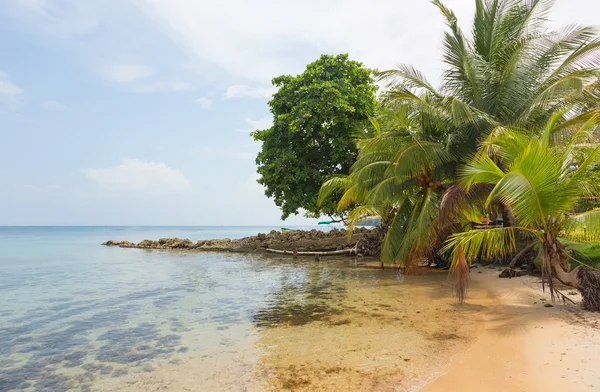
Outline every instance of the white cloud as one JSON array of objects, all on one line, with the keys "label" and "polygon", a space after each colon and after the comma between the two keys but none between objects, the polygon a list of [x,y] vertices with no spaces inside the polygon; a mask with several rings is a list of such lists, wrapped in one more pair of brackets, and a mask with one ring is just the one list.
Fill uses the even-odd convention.
[{"label": "white cloud", "polygon": [[83,174],[89,179],[96,183],[103,188],[116,191],[145,191],[164,194],[181,192],[190,188],[190,183],[179,170],[170,168],[163,163],[159,163],[144,161],[136,159],[122,159],[122,163],[117,166],[109,168],[88,168],[82,170]]},{"label": "white cloud", "polygon": [[7,76],[2,72],[0,70],[0,95],[12,97],[19,95],[23,93],[23,91],[20,87],[8,80]]},{"label": "white cloud", "polygon": [[249,124],[249,128],[238,129],[237,131],[245,133],[249,133],[258,130],[263,130],[269,128],[273,125],[273,119],[270,115],[269,117],[265,117],[257,119],[246,118],[245,121]]},{"label": "white cloud", "polygon": [[224,99],[241,98],[270,98],[277,90],[273,87],[253,87],[245,85],[233,85],[228,87],[224,95]]},{"label": "white cloud", "polygon": [[[370,67],[390,68],[400,61],[421,66],[428,74],[441,67],[439,45],[444,27],[439,10],[427,0],[413,1],[401,6],[398,0],[374,0],[366,6],[363,0],[308,0],[293,3],[277,0],[226,0],[208,3],[194,0],[136,0],[151,21],[155,23],[192,57],[191,61],[211,64],[220,71],[246,81],[266,85],[275,75],[300,73],[307,62],[314,60],[320,53],[350,53],[352,58],[364,62]],[[454,9],[463,25],[472,19],[474,0],[446,0],[445,4]]]},{"label": "white cloud", "polygon": [[52,100],[48,101],[46,101],[40,104],[40,105],[44,110],[51,111],[62,111],[66,110],[66,106],[56,101]]},{"label": "white cloud", "polygon": [[141,93],[166,92],[175,92],[192,91],[196,89],[192,84],[186,82],[176,81],[170,81],[166,82],[158,82],[146,85],[139,87],[133,89],[133,91]]},{"label": "white cloud", "polygon": [[200,97],[202,98],[198,98],[193,101],[194,102],[199,105],[202,109],[209,109],[212,105],[212,99],[208,97]]},{"label": "white cloud", "polygon": [[[367,4],[362,0],[308,0],[292,2],[277,0],[225,0],[214,2],[191,0],[135,0],[150,18],[175,42],[189,54],[193,63],[211,64],[215,69],[245,81],[266,84],[276,75],[300,73],[307,62],[314,60],[320,53],[349,53],[351,58],[364,62],[367,66],[382,69],[393,68],[398,62],[411,64],[422,70],[434,84],[441,74],[441,40],[446,29],[440,11],[428,0],[405,1],[391,0],[373,0]],[[550,17],[553,21],[550,26],[555,27],[574,22],[596,25],[600,5],[599,0],[558,0]],[[445,0],[444,4],[455,12],[463,29],[469,31],[474,12],[475,0]]]},{"label": "white cloud", "polygon": [[153,75],[154,71],[149,67],[145,65],[141,64],[121,64],[108,67],[104,70],[105,77],[114,82],[121,83],[127,83],[143,78]]}]

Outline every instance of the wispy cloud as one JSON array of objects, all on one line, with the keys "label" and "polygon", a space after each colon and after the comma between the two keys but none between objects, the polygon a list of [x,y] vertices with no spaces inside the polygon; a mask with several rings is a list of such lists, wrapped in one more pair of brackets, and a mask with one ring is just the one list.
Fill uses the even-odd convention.
[{"label": "wispy cloud", "polygon": [[49,100],[51,101],[45,101],[40,104],[41,108],[48,111],[57,112],[66,110],[66,106],[65,105],[53,100]]},{"label": "wispy cloud", "polygon": [[89,179],[103,188],[116,191],[144,191],[162,194],[167,193],[177,193],[186,190],[190,188],[190,183],[186,178],[179,170],[168,167],[165,163],[159,163],[144,161],[137,159],[123,159],[120,165],[108,168],[88,168],[82,170],[83,174]]},{"label": "wispy cloud", "polygon": [[277,90],[273,87],[254,87],[246,85],[233,85],[228,87],[224,95],[224,99],[243,98],[268,98],[272,96]]},{"label": "wispy cloud", "polygon": [[9,97],[13,97],[22,94],[24,90],[9,80],[5,73],[0,71],[0,95]]},{"label": "wispy cloud", "polygon": [[150,78],[151,77],[157,75],[155,71],[147,65],[141,64],[120,64],[105,68],[102,72],[106,79],[116,83],[124,85],[129,91],[138,93],[173,92],[191,91],[196,90],[194,86],[187,82],[175,80],[161,81],[156,81],[156,77]]},{"label": "wispy cloud", "polygon": [[196,99],[192,102],[194,102],[199,105],[202,109],[209,109],[212,105],[213,102],[211,98],[209,97],[201,97]]},{"label": "wispy cloud", "polygon": [[103,72],[106,78],[114,82],[119,83],[127,83],[143,78],[153,75],[154,71],[149,67],[145,65],[141,64],[120,64],[107,67]]},{"label": "wispy cloud", "polygon": [[[363,0],[308,0],[292,3],[275,0],[248,1],[244,0],[226,0],[209,3],[192,0],[154,0],[141,2],[141,6],[167,34],[195,59],[213,65],[219,70],[240,79],[265,84],[275,76],[300,72],[306,63],[314,59],[321,53],[347,53],[370,66],[384,69],[393,67],[398,61],[428,65],[430,69],[439,65],[430,66],[432,54],[437,55],[438,51],[432,50],[438,43],[443,29],[442,18],[428,1],[412,1],[409,13],[394,0],[373,0],[366,8]],[[472,1],[447,0],[461,18],[465,12],[472,14]],[[397,48],[406,48],[402,53],[400,60]],[[208,36],[219,37],[211,41]]]},{"label": "wispy cloud", "polygon": [[98,27],[103,16],[110,10],[109,1],[54,0],[2,0],[0,3],[0,10],[6,15],[29,25],[30,31],[38,32],[45,35],[60,36],[65,36],[75,34],[81,34]]}]

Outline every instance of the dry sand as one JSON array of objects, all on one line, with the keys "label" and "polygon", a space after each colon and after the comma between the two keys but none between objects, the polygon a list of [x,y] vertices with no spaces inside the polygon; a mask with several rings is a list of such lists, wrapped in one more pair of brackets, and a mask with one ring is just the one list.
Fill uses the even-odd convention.
[{"label": "dry sand", "polygon": [[[467,350],[454,356],[445,374],[423,388],[424,392],[451,391],[525,391],[530,392],[575,391],[600,391],[600,315],[582,311],[578,305],[555,303],[553,307],[545,307],[550,301],[549,295],[542,293],[540,279],[531,277],[524,277],[512,279],[497,279],[497,271],[483,268],[481,274],[473,273],[473,280],[476,285],[487,287],[495,298],[499,299],[498,305],[493,308],[481,310],[485,313],[483,331]],[[478,306],[478,299],[469,299],[467,306]],[[574,293],[569,296],[579,303],[580,297],[569,289],[564,291]]]}]

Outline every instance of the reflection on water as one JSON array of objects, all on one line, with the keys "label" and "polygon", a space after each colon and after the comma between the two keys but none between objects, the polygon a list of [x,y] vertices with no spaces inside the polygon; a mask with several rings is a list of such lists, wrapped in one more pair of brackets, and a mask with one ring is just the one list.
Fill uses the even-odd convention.
[{"label": "reflection on water", "polygon": [[[374,345],[351,335],[355,333],[366,338],[373,331],[386,335],[378,326],[412,327],[402,309],[409,306],[410,284],[398,283],[395,271],[355,268],[355,262],[347,259],[316,262],[311,260],[241,255],[180,253],[99,247],[97,243],[111,236],[96,233],[99,238],[81,240],[89,246],[71,248],[66,244],[78,242],[69,236],[28,249],[14,235],[4,242],[0,231],[0,247],[20,246],[19,259],[28,261],[15,263],[11,251],[0,254],[0,267],[3,271],[0,281],[0,391],[23,390],[55,391],[78,390],[155,390],[169,385],[178,390],[209,390],[219,387],[227,389],[262,389],[267,381],[279,388],[284,384],[270,382],[278,377],[292,385],[316,385],[314,380],[293,378],[290,374],[306,372],[309,367],[295,368],[313,359],[311,350],[315,350],[316,360],[328,358],[319,349],[327,347],[328,352],[340,354],[333,362],[350,357],[344,350],[358,350],[361,361]],[[329,365],[315,373],[327,375],[355,371],[360,362],[349,362],[347,366]],[[294,341],[299,341],[305,351],[298,351]],[[328,337],[327,341],[314,340],[319,335]]]},{"label": "reflection on water", "polygon": [[265,306],[259,309],[254,313],[253,322],[258,327],[285,325],[303,325],[313,321],[325,319],[341,311],[335,306],[345,292],[345,275],[344,270],[325,268],[319,265],[306,265],[305,269],[298,269],[289,271],[283,270],[280,287],[265,300]]}]

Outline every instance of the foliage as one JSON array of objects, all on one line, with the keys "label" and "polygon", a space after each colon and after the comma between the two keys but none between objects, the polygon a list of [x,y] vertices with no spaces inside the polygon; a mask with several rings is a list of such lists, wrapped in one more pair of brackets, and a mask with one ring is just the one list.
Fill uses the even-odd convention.
[{"label": "foliage", "polygon": [[322,55],[318,60],[308,65],[302,74],[295,76],[283,75],[273,79],[273,83],[278,89],[269,103],[274,119],[273,127],[265,130],[258,130],[253,133],[255,140],[262,142],[262,148],[256,159],[260,176],[258,182],[266,187],[266,195],[273,198],[282,211],[282,219],[303,209],[314,216],[322,213],[331,215],[337,213],[333,196],[317,207],[317,198],[320,186],[330,175],[347,174],[357,155],[357,151],[353,136],[357,129],[362,129],[370,116],[374,114],[376,104],[375,97],[376,87],[372,78],[372,71],[358,62],[349,60],[348,55]]},{"label": "foliage", "polygon": [[[441,87],[436,90],[420,72],[407,64],[380,74],[380,80],[388,85],[382,102],[387,111],[380,110],[378,114],[384,125],[367,140],[361,140],[358,158],[345,182],[338,207],[344,209],[354,204],[367,205],[372,212],[384,208],[394,212],[382,251],[383,259],[406,264],[435,253],[449,232],[462,230],[469,221],[477,218],[477,208],[497,203],[507,215],[506,203],[510,203],[528,227],[538,218],[530,214],[535,206],[528,198],[517,203],[508,195],[526,190],[527,185],[522,173],[514,173],[497,188],[486,205],[485,200],[492,185],[507,175],[501,162],[510,160],[524,143],[532,142],[538,134],[547,130],[548,142],[556,145],[572,139],[574,128],[582,126],[598,114],[600,43],[593,28],[573,25],[556,31],[547,30],[545,24],[552,4],[550,0],[518,1],[476,0],[476,12],[470,37],[463,33],[453,12],[436,0],[435,4],[445,17],[448,30],[443,39],[443,59],[446,66]],[[526,174],[540,181],[541,191],[552,181],[544,178],[544,164],[535,157],[544,155],[542,148],[531,147],[532,151]],[[455,187],[459,166],[471,162],[461,175],[466,178],[466,170],[472,170],[470,187],[460,190]],[[389,121],[390,111],[396,111],[400,114]],[[515,140],[498,137],[508,132]],[[587,137],[589,130],[580,132],[580,137]],[[477,160],[468,160],[480,150]],[[571,201],[565,193],[564,206]],[[489,242],[476,236],[473,241]],[[570,149],[581,154],[580,149]]]},{"label": "foliage", "polygon": [[565,244],[569,248],[573,250],[574,254],[574,259],[570,260],[572,267],[577,267],[580,263],[584,263],[600,270],[600,243],[596,242],[591,242],[577,241],[566,239],[562,239],[561,242]]},{"label": "foliage", "polygon": [[[589,150],[588,145],[594,142],[600,117],[594,117],[579,128],[572,127],[568,129],[569,138],[556,142],[555,133],[565,131],[552,120],[540,130],[506,130],[488,139],[486,143],[496,152],[496,161],[490,159],[485,151],[476,154],[465,167],[460,170],[460,182],[467,189],[481,183],[494,185],[486,200],[488,205],[496,200],[510,206],[519,222],[519,226],[504,228],[471,230],[453,234],[443,250],[452,252],[452,268],[459,266],[463,255],[468,263],[480,257],[488,258],[504,254],[515,249],[515,236],[519,233],[528,236],[541,245],[546,254],[555,253],[565,261],[564,269],[569,270],[565,248],[559,241],[559,237],[575,240],[598,241],[600,237],[600,208],[574,214],[585,197],[600,193],[600,186],[590,174],[600,162],[600,144]],[[542,257],[543,271],[552,271],[548,257]],[[588,152],[581,155],[581,148]]]}]

